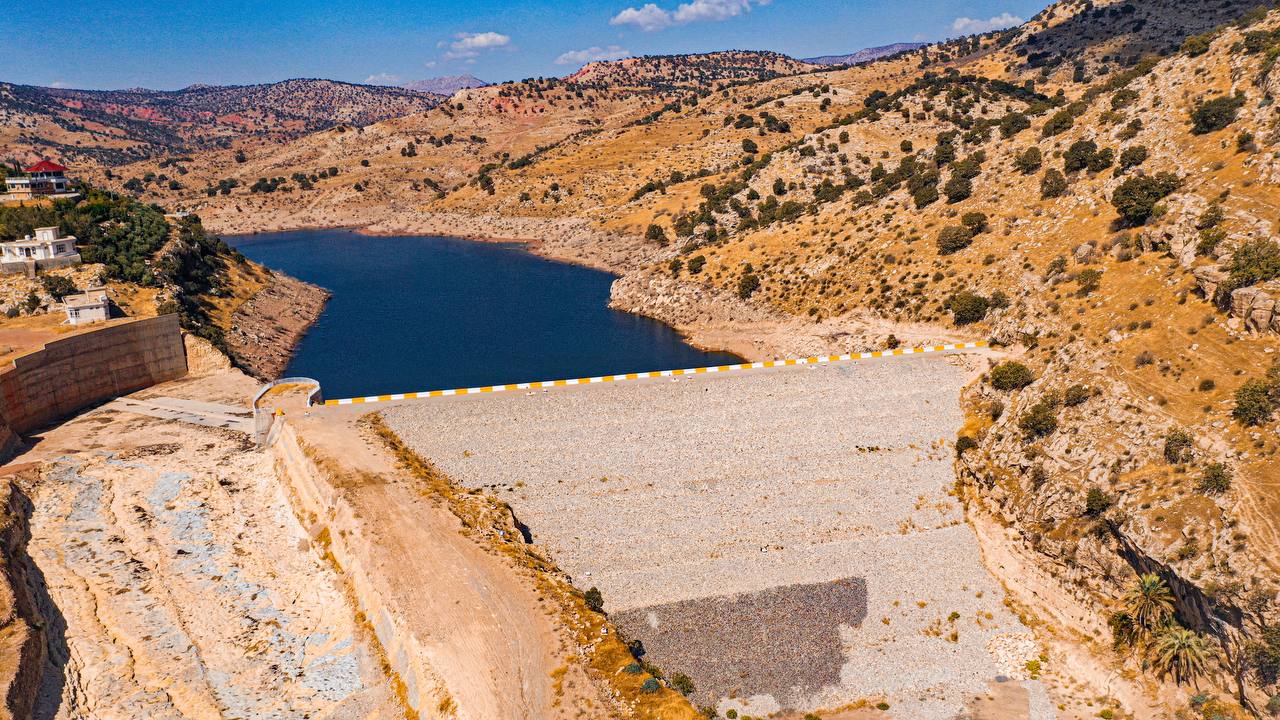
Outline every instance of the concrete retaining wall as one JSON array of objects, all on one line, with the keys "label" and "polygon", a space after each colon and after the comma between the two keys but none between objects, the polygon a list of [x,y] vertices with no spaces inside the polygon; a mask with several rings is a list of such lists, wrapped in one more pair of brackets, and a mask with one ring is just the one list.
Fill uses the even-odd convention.
[{"label": "concrete retaining wall", "polygon": [[0,369],[0,421],[15,433],[26,434],[100,401],[126,394],[184,376],[187,372],[186,356],[177,314],[136,320],[52,341],[41,350],[16,358],[10,367]]},{"label": "concrete retaining wall", "polygon": [[0,274],[15,274],[23,273],[35,278],[35,271],[67,267],[81,264],[82,260],[80,255],[78,253],[55,258],[23,261],[19,262],[6,262],[0,263]]}]

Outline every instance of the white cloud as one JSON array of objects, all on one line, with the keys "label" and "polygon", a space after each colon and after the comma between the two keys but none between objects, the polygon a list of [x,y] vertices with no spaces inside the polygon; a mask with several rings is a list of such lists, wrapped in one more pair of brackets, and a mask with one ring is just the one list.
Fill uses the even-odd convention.
[{"label": "white cloud", "polygon": [[617,45],[611,45],[606,48],[595,46],[586,49],[567,51],[556,58],[555,63],[561,65],[579,65],[595,61],[617,60],[629,56],[629,51]]},{"label": "white cloud", "polygon": [[761,6],[770,4],[771,0],[692,0],[678,6],[673,10],[664,9],[653,3],[648,3],[638,8],[630,7],[620,12],[609,21],[611,25],[634,25],[647,32],[657,31],[676,25],[707,21],[715,22],[727,20],[749,12],[754,5]]},{"label": "white cloud", "polygon": [[49,87],[54,88],[65,88],[69,86],[65,81],[57,80],[50,83]]},{"label": "white cloud", "polygon": [[964,35],[979,34],[1002,29],[1022,24],[1025,20],[1008,12],[1005,12],[997,16],[985,20],[966,17],[957,18],[952,25],[953,30]]},{"label": "white cloud", "polygon": [[[477,57],[481,51],[490,50],[510,46],[510,36],[491,31],[479,33],[459,33],[454,36],[454,40],[448,43],[449,50],[442,56],[446,60],[473,58]],[[445,45],[442,41],[441,46]]]},{"label": "white cloud", "polygon": [[386,73],[378,73],[367,77],[364,81],[365,84],[380,85],[396,85],[401,83],[401,77],[397,75]]},{"label": "white cloud", "polygon": [[672,13],[662,9],[653,3],[649,3],[639,8],[626,8],[610,20],[610,25],[635,25],[645,31],[650,32],[670,27],[673,23]]}]

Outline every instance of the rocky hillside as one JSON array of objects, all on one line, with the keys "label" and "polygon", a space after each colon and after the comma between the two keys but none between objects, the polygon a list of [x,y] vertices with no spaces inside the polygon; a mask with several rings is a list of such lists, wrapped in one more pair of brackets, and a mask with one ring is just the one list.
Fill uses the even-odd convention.
[{"label": "rocky hillside", "polygon": [[159,155],[187,152],[210,147],[226,147],[244,138],[286,140],[337,125],[361,126],[430,109],[441,100],[437,95],[402,89],[350,84],[326,80],[295,79],[271,84],[240,86],[193,86],[177,91],[128,90],[102,91],[50,88],[0,83],[0,139],[6,154],[22,160],[51,155],[72,162],[92,161],[113,164]]},{"label": "rocky hillside", "polygon": [[888,45],[866,48],[853,53],[838,55],[831,55],[808,58],[804,58],[803,62],[819,65],[829,65],[833,66],[846,65],[858,65],[894,55],[900,53],[919,49],[927,45],[924,43],[894,43]]},{"label": "rocky hillside", "polygon": [[[1275,243],[1278,186],[1276,93],[1280,93],[1280,15],[1242,2],[1056,3],[1023,27],[922,48],[863,66],[832,70],[791,63],[748,78],[732,58],[711,73],[691,59],[602,62],[564,80],[527,81],[462,92],[447,107],[349,132],[326,131],[280,147],[257,148],[239,165],[226,151],[195,158],[186,190],[145,184],[142,195],[191,206],[217,227],[241,229],[363,222],[384,230],[468,228],[467,234],[542,238],[544,251],[597,262],[624,274],[614,288],[615,305],[666,319],[705,344],[729,345],[749,355],[861,349],[950,338],[993,339],[1008,353],[964,398],[970,422],[955,443],[962,495],[1016,607],[1037,625],[1048,652],[1111,717],[1190,713],[1189,717],[1241,717],[1279,706],[1280,491],[1278,463],[1280,246]],[[159,169],[142,163],[127,170],[137,178]]]},{"label": "rocky hillside", "polygon": [[439,95],[447,97],[461,90],[486,86],[486,82],[470,74],[465,74],[454,76],[443,76],[410,82],[400,86],[406,89],[421,92]]},{"label": "rocky hillside", "polygon": [[763,80],[817,69],[815,64],[800,61],[778,53],[734,50],[705,54],[652,56],[589,63],[565,80],[578,84],[628,87],[707,88],[726,82],[734,83]]}]

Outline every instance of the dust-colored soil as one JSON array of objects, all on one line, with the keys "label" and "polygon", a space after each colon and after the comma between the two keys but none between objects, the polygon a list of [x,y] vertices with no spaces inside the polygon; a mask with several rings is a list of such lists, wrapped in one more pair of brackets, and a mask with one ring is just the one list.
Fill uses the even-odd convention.
[{"label": "dust-colored soil", "polygon": [[421,481],[402,470],[353,415],[313,414],[289,420],[321,466],[340,482],[349,483],[335,512],[352,520],[340,530],[354,548],[359,567],[347,576],[361,596],[378,596],[387,615],[422,648],[420,660],[431,669],[440,704],[457,706],[460,717],[483,719],[552,718],[611,715],[611,701],[603,696],[577,658],[578,648],[561,623],[551,599],[541,595],[530,573],[465,535],[460,519],[422,486]]}]

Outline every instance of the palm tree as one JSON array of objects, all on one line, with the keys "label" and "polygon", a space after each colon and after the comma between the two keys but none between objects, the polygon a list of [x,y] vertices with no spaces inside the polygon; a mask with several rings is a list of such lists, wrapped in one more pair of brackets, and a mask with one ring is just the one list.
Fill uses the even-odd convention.
[{"label": "palm tree", "polygon": [[1151,633],[1162,627],[1172,618],[1174,606],[1173,597],[1166,583],[1157,574],[1149,573],[1140,576],[1135,584],[1124,594],[1123,605],[1134,625],[1145,633]]},{"label": "palm tree", "polygon": [[1173,674],[1176,683],[1180,684],[1185,681],[1195,682],[1204,673],[1207,659],[1207,651],[1201,637],[1189,629],[1174,625],[1167,628],[1156,639],[1150,649],[1150,659],[1153,667],[1162,678],[1166,674]]}]

